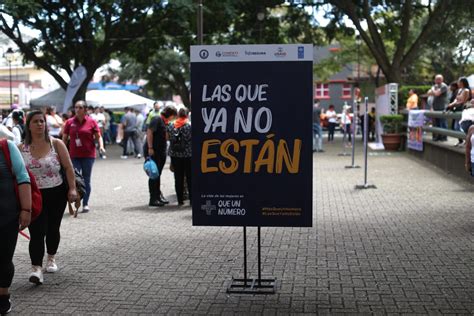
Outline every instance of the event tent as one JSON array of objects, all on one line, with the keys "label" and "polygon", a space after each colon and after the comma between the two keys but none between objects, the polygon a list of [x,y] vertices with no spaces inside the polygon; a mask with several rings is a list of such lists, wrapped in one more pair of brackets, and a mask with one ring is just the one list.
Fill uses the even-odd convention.
[{"label": "event tent", "polygon": [[49,106],[62,107],[64,102],[65,96],[66,93],[64,89],[60,88],[57,89],[52,91],[38,98],[30,100],[30,106],[33,110],[33,108],[37,108]]},{"label": "event tent", "polygon": [[[153,107],[154,100],[146,98],[125,90],[91,90],[86,92],[86,100],[89,105],[96,106],[102,106],[107,109],[118,110],[128,107],[133,107],[141,110]],[[30,101],[30,108],[36,108],[50,106],[62,107],[65,96],[65,92],[61,87],[45,95]]]},{"label": "event tent", "polygon": [[133,107],[139,109],[149,108],[153,106],[154,100],[149,99],[138,95],[126,90],[91,90],[86,92],[86,100],[89,105],[96,106],[102,106],[107,109],[122,109],[125,107]]},{"label": "event tent", "polygon": [[136,91],[141,89],[142,87],[138,85],[130,84],[121,84],[113,82],[106,82],[108,83],[102,82],[90,82],[88,85],[87,89],[90,90],[121,90]]}]

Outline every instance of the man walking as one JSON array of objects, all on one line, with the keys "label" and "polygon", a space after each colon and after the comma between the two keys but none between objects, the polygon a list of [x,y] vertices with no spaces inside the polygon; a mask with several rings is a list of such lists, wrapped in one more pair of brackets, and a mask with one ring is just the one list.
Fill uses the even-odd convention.
[{"label": "man walking", "polygon": [[142,158],[138,148],[136,128],[137,123],[137,119],[132,109],[128,107],[124,109],[126,113],[122,118],[121,123],[123,127],[123,155],[120,157],[123,159],[128,159],[128,154],[127,150],[128,144],[129,139],[131,139],[133,144],[133,149],[135,154],[138,158]]},{"label": "man walking", "polygon": [[321,117],[321,112],[320,103],[319,99],[315,99],[313,109],[313,152],[323,152],[322,145],[322,129],[320,115]]},{"label": "man walking", "polygon": [[[428,92],[428,95],[432,97],[432,107],[431,105],[433,111],[445,111],[448,101],[447,96],[448,90],[448,86],[444,83],[444,79],[442,75],[439,74],[435,76],[435,83],[432,87]],[[443,118],[434,118],[433,121],[433,126],[435,127],[447,129],[447,120]],[[447,136],[445,136],[433,133],[433,141],[447,141]]]}]

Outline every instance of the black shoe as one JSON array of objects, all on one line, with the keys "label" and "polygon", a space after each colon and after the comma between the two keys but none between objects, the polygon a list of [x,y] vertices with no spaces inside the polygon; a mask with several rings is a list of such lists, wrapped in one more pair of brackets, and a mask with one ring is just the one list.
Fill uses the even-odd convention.
[{"label": "black shoe", "polygon": [[161,193],[159,198],[158,201],[164,204],[169,204],[169,201],[164,197],[162,193]]},{"label": "black shoe", "polygon": [[9,294],[6,295],[0,295],[0,315],[5,315],[11,312],[11,308],[10,294]]},{"label": "black shoe", "polygon": [[158,200],[154,200],[156,201],[150,201],[148,205],[151,207],[163,207],[165,204]]}]

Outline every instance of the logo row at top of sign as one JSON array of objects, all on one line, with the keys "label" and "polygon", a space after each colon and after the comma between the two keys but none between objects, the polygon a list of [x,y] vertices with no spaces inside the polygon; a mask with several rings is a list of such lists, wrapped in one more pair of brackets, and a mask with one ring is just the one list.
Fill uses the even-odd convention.
[{"label": "logo row at top of sign", "polygon": [[191,46],[191,62],[229,62],[262,61],[313,61],[313,46],[310,44],[287,44],[277,45],[273,44],[271,45],[213,45]]}]

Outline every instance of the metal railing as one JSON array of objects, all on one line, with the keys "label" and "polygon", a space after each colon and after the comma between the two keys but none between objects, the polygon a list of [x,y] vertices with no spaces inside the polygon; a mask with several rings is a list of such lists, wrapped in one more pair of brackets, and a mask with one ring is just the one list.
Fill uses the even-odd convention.
[{"label": "metal railing", "polygon": [[[435,134],[461,139],[466,139],[466,134],[461,131],[452,130],[451,128],[441,128],[426,125],[422,127],[423,131]],[[423,114],[428,118],[433,119],[444,119],[448,120],[448,126],[451,126],[451,120],[460,120],[462,112],[453,112],[431,111],[427,111]],[[408,112],[409,111],[405,110],[400,113],[405,116],[406,114],[407,119],[403,125],[408,127]]]}]

